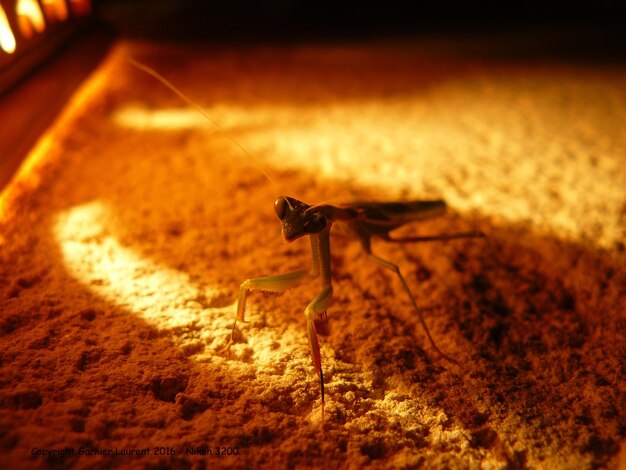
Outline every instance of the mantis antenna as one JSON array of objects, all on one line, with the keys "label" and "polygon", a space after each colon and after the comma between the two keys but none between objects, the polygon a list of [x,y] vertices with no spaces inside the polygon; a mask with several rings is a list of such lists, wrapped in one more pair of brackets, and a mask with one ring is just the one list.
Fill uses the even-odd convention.
[{"label": "mantis antenna", "polygon": [[225,136],[241,150],[253,163],[257,168],[273,185],[278,186],[274,179],[266,172],[258,160],[250,153],[222,126],[197,104],[188,97],[174,85],[164,77],[153,69],[139,62],[131,57],[128,58],[129,63],[148,74],[156,79],[168,88],[184,101],[196,110],[211,123]]}]

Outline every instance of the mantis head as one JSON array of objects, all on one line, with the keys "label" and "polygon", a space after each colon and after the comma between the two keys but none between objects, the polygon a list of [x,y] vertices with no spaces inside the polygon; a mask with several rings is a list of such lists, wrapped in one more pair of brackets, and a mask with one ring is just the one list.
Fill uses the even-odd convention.
[{"label": "mantis head", "polygon": [[327,227],[328,220],[321,212],[314,209],[309,210],[310,206],[296,199],[285,196],[280,196],[275,202],[274,206],[276,214],[281,222],[282,235],[285,242],[290,242],[305,235],[309,235],[319,233]]}]

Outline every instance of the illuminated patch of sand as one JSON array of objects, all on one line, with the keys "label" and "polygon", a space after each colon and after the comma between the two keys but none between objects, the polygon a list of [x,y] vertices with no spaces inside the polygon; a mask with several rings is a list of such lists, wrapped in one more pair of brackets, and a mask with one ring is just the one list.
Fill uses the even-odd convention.
[{"label": "illuminated patch of sand", "polygon": [[[366,185],[390,197],[442,197],[456,210],[498,217],[510,222],[531,223],[537,231],[609,248],[624,240],[623,209],[626,179],[622,158],[626,151],[618,122],[623,93],[610,84],[557,73],[550,75],[539,74],[521,79],[514,74],[504,74],[497,79],[476,77],[470,80],[444,82],[425,93],[330,103],[259,104],[249,108],[233,105],[216,104],[207,112],[253,155],[279,168],[305,169],[319,178],[346,180]],[[187,128],[212,127],[196,110],[190,108],[154,110],[131,106],[118,109],[114,114],[116,124],[128,128],[157,131]],[[595,112],[589,105],[593,96],[601,96],[612,111]],[[591,135],[603,135],[602,139],[589,140]],[[240,151],[233,145],[233,155]]]},{"label": "illuminated patch of sand", "polygon": [[197,319],[196,309],[187,306],[201,298],[213,299],[220,297],[220,290],[208,287],[204,288],[193,286],[186,274],[158,265],[150,260],[144,259],[131,249],[122,246],[116,238],[107,232],[106,221],[110,220],[105,204],[95,201],[71,209],[57,218],[56,235],[66,264],[74,276],[104,298],[129,309],[159,328],[175,328],[192,325]]},{"label": "illuminated patch of sand", "polygon": [[114,122],[123,127],[131,128],[141,130],[175,130],[193,128],[209,127],[209,124],[203,116],[194,110],[192,113],[189,109],[174,108],[170,109],[147,110],[139,106],[127,106],[116,111],[113,116]]},{"label": "illuminated patch of sand", "polygon": [[[94,201],[72,208],[58,215],[54,229],[54,235],[60,247],[66,267],[76,279],[103,298],[118,306],[129,310],[159,329],[174,330],[177,342],[183,349],[191,346],[198,360],[220,359],[215,353],[224,343],[230,333],[234,319],[235,305],[222,306],[228,293],[215,286],[198,286],[193,283],[187,274],[161,265],[142,256],[132,249],[122,245],[114,234],[114,219],[108,207],[100,201]],[[302,357],[302,369],[307,367],[308,354],[304,330],[300,331],[296,328],[285,328],[281,325],[256,327],[251,323],[243,328],[247,344],[234,344],[231,349],[233,358],[265,367],[265,375],[282,375],[281,362],[285,362],[291,357]],[[204,354],[204,344],[210,344],[212,351]],[[251,305],[250,317],[255,318],[256,309]],[[238,362],[226,362],[236,368]]]}]

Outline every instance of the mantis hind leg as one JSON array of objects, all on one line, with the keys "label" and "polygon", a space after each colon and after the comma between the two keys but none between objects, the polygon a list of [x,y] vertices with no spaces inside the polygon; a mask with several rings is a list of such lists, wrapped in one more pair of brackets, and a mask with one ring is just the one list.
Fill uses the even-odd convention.
[{"label": "mantis hind leg", "polygon": [[421,236],[397,238],[392,238],[388,233],[381,237],[387,242],[404,243],[419,242],[442,241],[469,238],[481,238],[489,240],[485,233],[478,231],[472,231],[468,232],[465,232],[449,234],[443,234],[428,236]]},{"label": "mantis hind leg", "polygon": [[[464,232],[448,234],[442,234],[427,236],[404,237],[400,238],[392,238],[389,234],[385,234],[380,237],[387,242],[402,243],[420,242],[443,241],[472,238],[481,238],[486,244],[487,248],[496,264],[498,268],[507,272],[514,272],[514,270],[502,262],[497,246],[488,235],[481,231],[471,231],[467,232]],[[524,296],[527,302],[527,304],[532,306],[532,303]]]},{"label": "mantis hind leg", "polygon": [[436,241],[443,241],[472,238],[480,238],[485,242],[497,266],[506,271],[511,271],[501,260],[497,249],[491,238],[481,231],[467,231],[469,232],[464,232],[448,234],[442,234],[426,236],[420,236],[396,238],[392,238],[388,233],[381,236],[382,239],[388,242],[399,243],[427,242]]}]

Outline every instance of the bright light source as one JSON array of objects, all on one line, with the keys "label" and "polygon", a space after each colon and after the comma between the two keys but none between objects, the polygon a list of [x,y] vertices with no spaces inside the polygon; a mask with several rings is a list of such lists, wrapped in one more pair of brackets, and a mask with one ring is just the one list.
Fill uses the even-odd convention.
[{"label": "bright light source", "polygon": [[18,20],[18,23],[22,36],[27,39],[31,38],[35,31],[39,33],[43,32],[45,28],[45,21],[41,10],[36,0],[18,0],[16,7],[16,12]]},{"label": "bright light source", "polygon": [[47,19],[51,21],[65,21],[68,17],[68,9],[65,0],[43,0],[42,3],[45,13]]},{"label": "bright light source", "polygon": [[0,48],[11,55],[15,50],[16,46],[16,42],[15,37],[11,29],[4,9],[0,5]]}]

